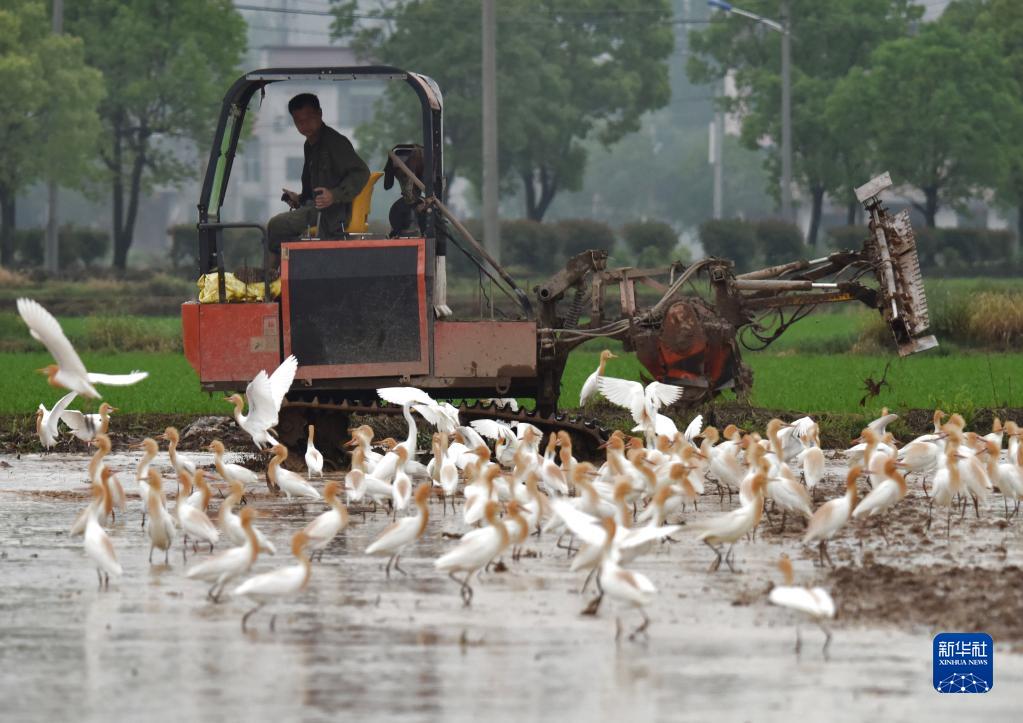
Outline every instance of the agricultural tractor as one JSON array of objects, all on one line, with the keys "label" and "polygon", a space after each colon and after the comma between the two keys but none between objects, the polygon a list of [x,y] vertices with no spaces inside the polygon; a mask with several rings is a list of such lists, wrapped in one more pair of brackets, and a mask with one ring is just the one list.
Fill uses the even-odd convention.
[{"label": "agricultural tractor", "polygon": [[[198,272],[210,283],[206,294],[181,306],[185,353],[206,391],[239,392],[261,369],[272,371],[287,356],[295,353],[301,365],[281,413],[278,431],[287,444],[299,443],[310,421],[342,435],[351,413],[395,413],[374,401],[379,386],[413,385],[443,399],[533,398],[537,406],[529,412],[477,402],[460,406],[465,420],[480,416],[528,420],[542,428],[565,428],[597,440],[604,434],[594,423],[556,412],[562,374],[570,352],[585,341],[604,338],[620,340],[658,381],[684,386],[683,404],[702,404],[728,388],[742,395],[752,384],[752,373],[742,361],[741,348],[764,347],[820,304],[855,300],[878,310],[892,330],[901,356],[937,346],[929,332],[927,306],[908,212],[890,215],[878,197],[892,182],[886,173],[856,190],[869,215],[869,236],[860,248],[737,274],[731,261],[714,257],[664,268],[608,268],[608,251],[594,248],[569,259],[564,268],[527,294],[443,204],[443,94],[431,78],[391,66],[262,69],[246,73],[231,86],[223,101],[198,206]],[[336,238],[310,238],[283,244],[278,279],[270,264],[264,219],[229,222],[220,217],[249,102],[274,82],[358,82],[366,80],[402,82],[420,99],[422,144],[401,143],[389,154],[391,181],[398,179],[415,221],[388,234],[369,234],[358,198],[345,232]],[[246,301],[232,301],[231,288],[241,282],[225,269],[224,233],[233,228],[256,229],[263,240],[263,262],[256,293]],[[467,255],[479,280],[478,301],[471,313],[450,314],[441,269],[449,252]],[[363,195],[371,194],[375,173]]]}]

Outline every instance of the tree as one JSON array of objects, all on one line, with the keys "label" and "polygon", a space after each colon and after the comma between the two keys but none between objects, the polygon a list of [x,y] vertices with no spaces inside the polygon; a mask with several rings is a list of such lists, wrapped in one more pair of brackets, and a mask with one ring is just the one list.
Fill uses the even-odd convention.
[{"label": "tree", "polygon": [[[695,228],[710,216],[712,205],[712,167],[708,165],[708,134],[706,122],[694,127],[678,127],[662,116],[668,112],[662,110],[647,117],[640,132],[628,135],[610,151],[590,143],[591,159],[588,163],[582,192],[560,194],[552,206],[549,213],[558,217],[587,216],[618,225],[624,220],[638,216],[665,221],[681,228]],[[771,202],[764,192],[767,178],[762,166],[762,153],[744,148],[735,137],[726,136],[723,150],[724,170],[724,215],[758,217],[770,214]]]},{"label": "tree", "polygon": [[92,0],[87,3],[68,3],[65,8],[67,29],[85,39],[88,62],[102,70],[108,82],[108,95],[100,107],[103,126],[100,154],[112,191],[113,240],[113,266],[125,269],[138,212],[140,193],[158,184],[175,184],[196,173],[195,162],[182,159],[181,145],[186,142],[208,143],[219,108],[219,101],[230,82],[235,79],[245,46],[246,25],[229,0],[176,0],[173,4],[157,0]]},{"label": "tree", "polygon": [[[847,177],[850,167],[840,161],[863,151],[851,146],[845,137],[835,134],[823,117],[824,106],[831,87],[854,65],[863,65],[873,49],[886,40],[903,36],[923,11],[909,0],[789,0],[791,44],[793,180],[808,193],[811,203],[810,245],[816,245],[823,199],[827,192],[843,190],[855,182]],[[743,116],[742,140],[749,149],[757,147],[765,135],[778,140],[781,134],[780,34],[767,30],[744,16],[718,15],[707,29],[690,32],[692,51],[688,68],[691,79],[706,83],[720,78],[733,68],[739,97],[721,104]],[[777,197],[780,187],[779,143],[771,146],[766,165],[771,174],[771,190]],[[766,17],[781,19],[781,0],[766,0],[751,7]]]},{"label": "tree", "polygon": [[787,263],[803,257],[806,252],[802,236],[798,227],[787,221],[776,219],[763,219],[755,225],[756,243],[765,264],[769,266]]},{"label": "tree", "polygon": [[[637,259],[642,258],[650,261],[652,266],[670,261],[679,240],[677,232],[668,224],[658,221],[637,221],[625,224],[622,228],[621,235],[626,245]],[[645,261],[636,265],[648,265]]]},{"label": "tree", "polygon": [[874,146],[874,171],[890,170],[894,181],[919,188],[925,200],[912,203],[924,216],[928,227],[934,227],[937,213],[942,206],[958,206],[980,188],[994,185],[1006,177],[1009,168],[1003,149],[1009,146],[1014,129],[1020,129],[1019,85],[1008,75],[998,46],[989,35],[967,35],[943,20],[924,26],[918,36],[893,40],[875,49],[867,66],[855,68],[838,84],[830,101],[829,116],[855,116],[868,130]]},{"label": "tree", "polygon": [[82,179],[87,160],[93,152],[99,124],[96,108],[103,94],[103,80],[100,72],[85,65],[83,44],[80,39],[67,35],[52,35],[45,4],[34,0],[13,0],[0,9],[0,86],[5,94],[0,109],[0,266],[12,263],[17,194],[39,180],[54,180],[66,186],[76,186]]},{"label": "tree", "polygon": [[738,219],[717,219],[705,221],[699,228],[700,242],[707,256],[733,260],[737,272],[744,272],[750,270],[759,261],[755,226],[749,223]]},{"label": "tree", "polygon": [[[1023,89],[1023,45],[1019,42],[1023,35],[1023,4],[1015,0],[957,0],[947,7],[942,19],[951,25],[978,38],[977,42],[991,42],[979,36],[989,36],[998,44],[1005,68],[1013,77],[1019,87]],[[1001,140],[1005,142],[998,151],[1006,160],[1007,170],[997,188],[997,195],[1007,205],[1017,209],[1017,233],[1012,241],[1009,257],[1018,260],[1020,239],[1023,239],[1023,132],[1015,130],[1002,136]],[[1014,100],[1023,102],[1017,95]]]},{"label": "tree", "polygon": [[[607,147],[638,128],[641,115],[668,102],[669,91],[666,59],[674,46],[668,0],[547,0],[540,2],[505,0],[498,6],[497,46],[500,164],[506,192],[510,179],[521,186],[528,219],[540,221],[559,192],[580,188],[588,154],[584,140],[592,137]],[[478,185],[481,176],[480,33],[480,4],[475,0],[396,0],[382,4],[384,9],[367,24],[356,0],[335,0],[335,37],[350,39],[360,56],[423,72],[437,80],[445,95],[445,126],[448,166]],[[381,150],[411,132],[415,116],[398,102],[400,88],[385,94],[385,113],[378,113],[373,134],[358,136]]]}]

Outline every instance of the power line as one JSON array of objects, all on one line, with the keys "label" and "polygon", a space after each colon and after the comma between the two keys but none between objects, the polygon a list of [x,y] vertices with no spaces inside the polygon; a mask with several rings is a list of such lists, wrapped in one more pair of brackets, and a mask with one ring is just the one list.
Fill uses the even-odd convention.
[{"label": "power line", "polygon": [[[662,17],[657,21],[662,24],[687,25],[696,25],[709,24],[711,19],[663,17],[663,11],[634,9],[627,10],[587,11],[581,10],[561,11],[555,10],[552,14],[556,16],[569,14],[586,15],[588,19],[571,21],[576,24],[583,24],[587,22],[602,22],[621,18],[626,15],[655,14]],[[239,10],[274,13],[288,15],[303,15],[325,17],[335,17],[331,10],[316,10],[237,4],[233,7]],[[548,25],[550,21],[548,18],[535,16],[503,16],[499,14],[497,19],[500,24]],[[394,16],[382,14],[356,13],[350,16],[357,20],[395,20]],[[591,17],[600,15],[609,16],[605,18]]]},{"label": "power line", "polygon": [[267,26],[248,24],[249,29],[256,30],[285,33],[288,34],[309,35],[331,39],[334,35],[328,31],[307,30],[277,26]]},{"label": "power line", "polygon": [[235,9],[263,12],[267,12],[283,14],[298,15],[333,16],[334,12],[327,10],[310,10],[294,8],[284,8],[243,4],[235,4]]}]

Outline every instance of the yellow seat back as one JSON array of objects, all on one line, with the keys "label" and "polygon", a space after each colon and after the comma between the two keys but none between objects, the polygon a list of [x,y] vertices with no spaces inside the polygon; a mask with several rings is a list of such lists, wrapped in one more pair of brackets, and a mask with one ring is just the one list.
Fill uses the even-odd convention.
[{"label": "yellow seat back", "polygon": [[353,201],[350,221],[346,230],[350,233],[366,233],[368,228],[368,217],[370,212],[373,189],[376,182],[383,176],[383,172],[371,172],[369,179],[363,189]]}]

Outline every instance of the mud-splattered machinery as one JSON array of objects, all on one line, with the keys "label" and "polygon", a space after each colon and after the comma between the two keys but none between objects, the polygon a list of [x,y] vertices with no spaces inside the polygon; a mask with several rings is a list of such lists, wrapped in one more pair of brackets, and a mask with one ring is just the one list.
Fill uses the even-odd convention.
[{"label": "mud-splattered machinery", "polygon": [[[820,304],[857,301],[877,309],[892,330],[899,354],[904,356],[938,346],[930,332],[926,298],[908,210],[891,216],[880,200],[880,193],[893,184],[887,172],[856,190],[869,215],[869,234],[860,250],[838,251],[817,259],[799,260],[737,275],[730,260],[709,258],[687,266],[680,264],[658,269],[606,268],[606,251],[587,251],[570,260],[565,269],[535,290],[539,299],[538,356],[541,362],[541,380],[551,386],[539,395],[544,399],[555,393],[569,351],[587,340],[602,337],[617,339],[636,355],[654,379],[687,387],[684,398],[695,405],[728,388],[740,393],[750,388],[753,376],[741,359],[740,348],[763,349]],[[654,291],[660,298],[645,307],[636,303],[640,286]]]}]

